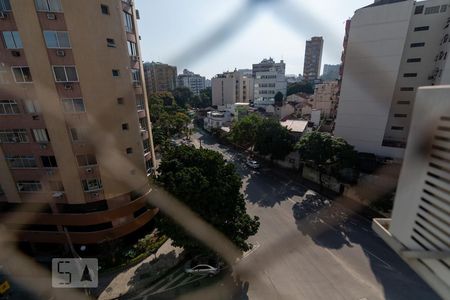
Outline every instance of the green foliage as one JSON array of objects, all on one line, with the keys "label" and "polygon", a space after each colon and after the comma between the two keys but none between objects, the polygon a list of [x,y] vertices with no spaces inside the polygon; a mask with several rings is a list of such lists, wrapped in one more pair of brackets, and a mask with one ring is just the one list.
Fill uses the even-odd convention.
[{"label": "green foliage", "polygon": [[262,120],[258,127],[256,138],[255,149],[257,151],[262,155],[270,155],[272,160],[283,160],[294,148],[294,142],[289,130],[282,126],[276,119],[267,118]]},{"label": "green foliage", "polygon": [[327,133],[314,132],[304,134],[303,136],[296,146],[299,151],[303,161],[312,162],[319,170],[323,170],[327,165],[331,166],[332,165],[339,168],[353,168],[357,161],[357,154],[353,147],[341,138],[334,137]]},{"label": "green foliage", "polygon": [[251,114],[241,118],[236,122],[232,126],[230,136],[231,141],[236,144],[246,149],[254,146],[256,142],[256,139],[258,132],[259,125],[262,123],[263,118],[256,114]]},{"label": "green foliage", "polygon": [[193,93],[189,88],[185,87],[177,87],[176,89],[172,91],[173,96],[177,105],[183,108],[186,108],[188,104],[192,102],[194,97]]},{"label": "green foliage", "polygon": [[186,87],[179,87],[172,91],[173,96],[177,105],[182,108],[192,107],[195,108],[204,108],[212,105],[212,93],[210,87],[200,91],[200,95],[194,95],[190,89]]},{"label": "green foliage", "polygon": [[312,95],[313,93],[314,95],[314,88],[312,84],[307,82],[300,82],[298,83],[294,83],[288,84],[287,89],[287,96],[298,93],[303,93]]},{"label": "green foliage", "polygon": [[279,106],[279,107],[283,106],[284,95],[280,92],[277,92],[274,97],[275,106]]},{"label": "green foliage", "polygon": [[211,87],[207,87],[206,89],[200,91],[200,95],[199,98],[200,102],[197,104],[196,105],[192,104],[192,107],[199,108],[204,108],[208,107],[212,105],[212,89]]},{"label": "green foliage", "polygon": [[[240,191],[242,182],[233,165],[225,162],[221,154],[211,150],[203,149],[197,149],[193,147],[181,146],[169,149],[165,154],[158,170],[160,174],[158,180],[165,188],[204,220],[228,237],[237,247],[245,251],[249,249],[248,238],[256,233],[259,227],[258,217],[252,218],[247,214],[243,195]],[[187,234],[184,229],[167,216],[160,214],[157,224],[160,231],[172,239],[175,245],[183,247],[188,251],[201,252],[210,252],[202,244]]]},{"label": "green foliage", "polygon": [[148,234],[143,238],[139,239],[137,243],[133,246],[133,250],[138,253],[140,254],[145,253],[153,253],[157,251],[167,240],[167,236],[163,235]]}]

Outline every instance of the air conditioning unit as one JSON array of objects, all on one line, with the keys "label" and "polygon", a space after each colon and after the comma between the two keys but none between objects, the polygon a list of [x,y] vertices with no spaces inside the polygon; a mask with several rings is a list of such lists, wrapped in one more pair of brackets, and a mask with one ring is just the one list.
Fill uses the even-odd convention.
[{"label": "air conditioning unit", "polygon": [[53,13],[47,13],[47,19],[50,20],[56,20],[56,15]]},{"label": "air conditioning unit", "polygon": [[62,57],[66,56],[65,55],[65,51],[63,50],[56,50],[56,55]]},{"label": "air conditioning unit", "polygon": [[57,192],[53,192],[52,195],[53,198],[59,198],[63,196],[64,194],[64,192],[59,191]]},{"label": "air conditioning unit", "polygon": [[1,12],[0,10],[0,19],[6,19],[7,15],[5,12]]},{"label": "air conditioning unit", "polygon": [[16,57],[20,57],[21,55],[20,51],[14,50],[11,51],[12,56]]},{"label": "air conditioning unit", "polygon": [[72,90],[73,89],[73,85],[69,83],[65,83],[67,84],[64,84],[64,89],[67,90]]},{"label": "air conditioning unit", "polygon": [[97,198],[101,195],[97,192],[93,192],[92,194],[91,192],[91,196],[95,198]]},{"label": "air conditioning unit", "polygon": [[46,149],[48,145],[45,143],[41,143],[40,145],[40,149]]},{"label": "air conditioning unit", "polygon": [[85,169],[86,173],[91,174],[93,173],[93,169],[91,168],[87,168]]}]

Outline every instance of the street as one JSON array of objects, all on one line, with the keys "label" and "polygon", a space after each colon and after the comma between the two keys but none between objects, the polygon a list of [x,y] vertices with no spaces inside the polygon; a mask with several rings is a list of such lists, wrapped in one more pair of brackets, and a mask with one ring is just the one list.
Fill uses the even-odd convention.
[{"label": "street", "polygon": [[[243,181],[242,191],[247,201],[248,214],[259,216],[261,224],[259,232],[249,240],[254,246],[234,268],[234,273],[229,269],[214,280],[207,279],[198,281],[193,285],[183,287],[182,282],[191,282],[177,270],[148,289],[149,293],[142,293],[143,299],[172,299],[178,297],[182,299],[354,299],[358,300],[389,299],[424,299],[431,300],[440,298],[371,230],[371,220],[364,217],[350,210],[341,203],[323,197],[302,185],[287,172],[262,165],[261,169],[254,171],[243,163],[243,155],[226,146],[219,144],[214,137],[197,132],[192,135],[192,145],[217,151],[223,154],[226,160],[234,164]],[[165,285],[167,292],[162,289]]]}]

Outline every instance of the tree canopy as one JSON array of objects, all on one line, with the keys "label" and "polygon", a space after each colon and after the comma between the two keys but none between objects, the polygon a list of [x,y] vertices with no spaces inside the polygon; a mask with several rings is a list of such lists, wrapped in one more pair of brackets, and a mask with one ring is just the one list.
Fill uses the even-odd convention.
[{"label": "tree canopy", "polygon": [[288,129],[282,126],[279,121],[271,118],[267,118],[262,120],[258,127],[256,138],[255,149],[257,151],[262,155],[270,155],[271,160],[282,160],[290,153],[294,150],[294,142],[293,138]]},{"label": "tree canopy", "polygon": [[312,84],[307,82],[299,82],[297,83],[292,83],[288,84],[287,91],[287,96],[294,94],[301,93],[310,94],[310,95],[314,94],[314,88]]},{"label": "tree canopy", "polygon": [[279,106],[279,107],[283,106],[283,103],[284,97],[283,93],[279,92],[277,92],[274,97],[275,106]]},{"label": "tree canopy", "polygon": [[262,117],[256,114],[251,114],[241,118],[236,122],[232,125],[230,137],[231,141],[240,146],[246,149],[254,147],[255,144],[259,126],[263,119]]},{"label": "tree canopy", "polygon": [[[259,218],[249,216],[246,211],[244,198],[240,190],[242,182],[233,165],[225,162],[221,154],[214,151],[185,146],[170,148],[165,154],[158,170],[160,174],[157,179],[165,188],[204,220],[228,237],[237,247],[244,251],[249,250],[248,238],[256,233],[259,227]],[[174,245],[183,247],[189,251],[197,252],[210,251],[198,241],[191,237],[174,221],[162,213],[158,220],[158,229],[173,240]]]}]

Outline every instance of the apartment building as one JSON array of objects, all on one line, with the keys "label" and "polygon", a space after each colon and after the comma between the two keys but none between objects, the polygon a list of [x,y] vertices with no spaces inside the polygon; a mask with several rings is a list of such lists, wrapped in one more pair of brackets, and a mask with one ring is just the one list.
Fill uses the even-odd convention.
[{"label": "apartment building", "polygon": [[[281,74],[285,74],[286,65],[285,64],[283,60],[282,60],[278,63],[275,62],[273,58],[268,58],[270,59],[263,59],[260,63],[254,64],[252,66],[252,75],[255,79],[256,77],[256,73],[261,72],[268,72],[272,69]],[[242,71],[247,71],[248,73],[248,70],[244,70]]]},{"label": "apartment building", "polygon": [[259,64],[253,64],[254,88],[254,99],[262,103],[273,104],[274,97],[279,91],[286,97],[287,87],[287,81],[285,75],[285,64],[282,59],[278,64],[271,58],[262,60]]},{"label": "apartment building", "polygon": [[166,92],[174,90],[176,88],[177,78],[177,67],[162,63],[158,62],[148,62],[144,64],[144,71],[146,88],[148,93],[151,94],[159,92]]},{"label": "apartment building", "polygon": [[306,41],[305,53],[304,62],[303,76],[305,81],[309,81],[310,82],[314,81],[318,79],[320,75],[324,42],[323,37],[312,37],[311,39]]},{"label": "apartment building", "polygon": [[253,100],[253,92],[254,80],[251,76],[249,77],[241,72],[236,70],[232,72],[225,72],[216,76],[217,77],[212,78],[212,105],[221,106],[226,106],[231,104],[240,103],[248,103]]},{"label": "apartment building", "polygon": [[192,92],[196,95],[199,95],[201,90],[205,89],[206,87],[206,78],[198,74],[196,74],[186,69],[184,69],[182,74],[178,75],[177,80],[177,87],[186,87],[190,88]]},{"label": "apartment building", "polygon": [[[431,86],[419,88],[415,101],[409,136],[395,198],[394,207],[391,219],[375,219],[373,223],[374,230],[389,245],[444,299],[450,299],[450,183],[450,153],[450,86]],[[450,75],[448,69],[443,72],[446,76]]]},{"label": "apartment building", "polygon": [[31,243],[67,243],[69,238],[74,244],[95,244],[122,237],[137,230],[150,221],[158,210],[146,207],[146,197],[150,191],[147,174],[152,165],[152,140],[145,86],[142,81],[144,77],[140,51],[135,8],[132,1],[108,0],[22,0],[18,1],[0,0],[0,28],[2,41],[0,49],[0,216],[2,225],[13,238]]},{"label": "apartment building", "polygon": [[313,109],[320,110],[321,114],[321,118],[335,118],[336,114],[339,94],[339,81],[330,81],[320,84],[316,84],[315,86],[313,98]]},{"label": "apartment building", "polygon": [[434,84],[448,84],[448,78],[440,78],[437,82],[436,63],[447,60],[442,48],[444,31],[448,29],[448,21],[450,13],[448,0],[432,0],[416,2],[411,0],[391,1],[376,1],[371,5],[357,10],[351,20],[347,46],[343,76],[335,130],[335,135],[343,137],[359,151],[401,159],[403,155],[407,140],[415,94],[418,87]]},{"label": "apartment building", "polygon": [[341,77],[340,76],[339,74],[341,65],[339,64],[335,65],[325,64],[323,69],[323,73],[321,77],[322,80],[327,81],[332,81],[337,80]]}]

